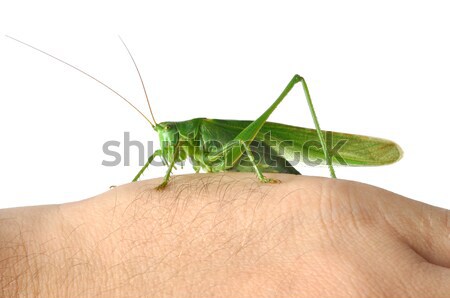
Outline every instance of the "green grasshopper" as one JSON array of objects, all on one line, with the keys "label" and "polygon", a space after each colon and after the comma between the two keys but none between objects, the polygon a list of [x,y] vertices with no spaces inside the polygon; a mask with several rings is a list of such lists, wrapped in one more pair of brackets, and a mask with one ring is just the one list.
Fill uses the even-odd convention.
[{"label": "green grasshopper", "polygon": [[[366,136],[326,131],[322,131],[319,124],[305,79],[297,74],[291,79],[280,95],[268,109],[258,118],[254,121],[226,120],[200,118],[179,122],[157,122],[154,117],[143,81],[137,65],[126,44],[122,41],[134,64],[142,85],[153,122],[148,118],[127,99],[107,85],[84,71],[52,55],[14,38],[6,36],[36,50],[71,67],[98,82],[120,97],[145,118],[159,135],[161,148],[153,153],[132,181],[137,181],[157,156],[168,167],[162,183],[156,189],[163,189],[169,181],[173,169],[177,163],[182,163],[189,158],[196,172],[202,169],[207,172],[223,172],[227,171],[250,172],[255,172],[259,180],[264,183],[277,183],[281,181],[267,177],[262,173],[286,173],[300,175],[291,163],[301,156],[315,159],[319,164],[325,162],[332,178],[336,178],[333,163],[354,166],[374,166],[390,164],[402,158],[402,149],[395,143],[388,140]],[[311,115],[316,129],[311,129],[286,125],[278,123],[267,122],[268,118],[297,83],[301,83]],[[333,145],[340,150],[329,150]]]}]

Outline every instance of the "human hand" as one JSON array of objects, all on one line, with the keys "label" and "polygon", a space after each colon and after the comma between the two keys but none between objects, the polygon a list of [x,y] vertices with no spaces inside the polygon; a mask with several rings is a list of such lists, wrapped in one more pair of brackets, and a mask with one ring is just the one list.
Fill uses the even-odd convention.
[{"label": "human hand", "polygon": [[124,185],[87,200],[65,204],[0,210],[0,261],[2,297],[210,297],[450,297],[450,211],[424,204],[372,186],[348,181],[293,175],[269,175],[281,180],[282,184],[262,184],[255,179],[253,174],[225,173],[178,176],[174,178],[163,192],[153,188],[161,182],[157,179]]}]

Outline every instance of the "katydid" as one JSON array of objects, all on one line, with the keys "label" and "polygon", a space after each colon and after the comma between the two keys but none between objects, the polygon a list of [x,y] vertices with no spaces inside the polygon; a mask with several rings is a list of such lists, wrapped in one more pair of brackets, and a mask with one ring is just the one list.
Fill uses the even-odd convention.
[{"label": "katydid", "polygon": [[[200,118],[179,122],[157,122],[154,117],[143,81],[136,63],[127,46],[122,42],[132,60],[142,85],[153,122],[138,109],[126,98],[107,85],[86,72],[50,54],[14,38],[6,36],[36,50],[71,67],[101,84],[120,97],[144,117],[159,135],[161,148],[153,153],[132,181],[137,181],[155,158],[159,157],[167,168],[163,181],[156,189],[162,189],[167,185],[173,169],[177,163],[181,163],[189,158],[196,172],[203,170],[207,172],[223,172],[228,171],[255,172],[260,182],[277,184],[278,180],[266,177],[263,173],[286,173],[300,175],[291,163],[297,160],[299,156],[315,158],[318,163],[325,162],[332,178],[336,178],[333,162],[351,166],[374,166],[390,164],[402,158],[402,150],[397,144],[389,140],[365,136],[327,131],[322,131],[319,124],[305,79],[297,74],[291,79],[280,95],[264,113],[254,121],[226,120]],[[297,83],[301,84],[315,127],[311,129],[281,124],[266,121],[272,113]],[[338,152],[330,151],[333,144],[339,148]]]}]

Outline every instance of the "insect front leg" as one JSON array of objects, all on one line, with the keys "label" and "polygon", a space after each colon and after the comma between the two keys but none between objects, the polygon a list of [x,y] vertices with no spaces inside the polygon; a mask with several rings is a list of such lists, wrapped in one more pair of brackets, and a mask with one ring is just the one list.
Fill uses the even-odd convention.
[{"label": "insect front leg", "polygon": [[154,159],[157,156],[161,156],[162,151],[158,149],[149,157],[147,162],[146,163],[141,169],[138,173],[134,178],[132,181],[133,182],[139,181],[138,180],[143,173],[148,167]]}]

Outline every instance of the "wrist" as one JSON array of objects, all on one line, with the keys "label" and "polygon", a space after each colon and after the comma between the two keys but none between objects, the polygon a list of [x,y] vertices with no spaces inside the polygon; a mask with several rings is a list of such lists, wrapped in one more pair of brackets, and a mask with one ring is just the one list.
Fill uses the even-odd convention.
[{"label": "wrist", "polygon": [[50,205],[48,206],[43,206],[16,208],[0,210],[0,220],[1,224],[0,233],[0,259],[1,283],[0,288],[4,297],[14,297],[18,294],[23,296],[40,294],[43,295],[49,295],[57,290],[58,285],[55,281],[54,277],[56,270],[60,275],[64,267],[64,261],[67,251],[58,230],[61,220],[58,214],[58,205]]}]

